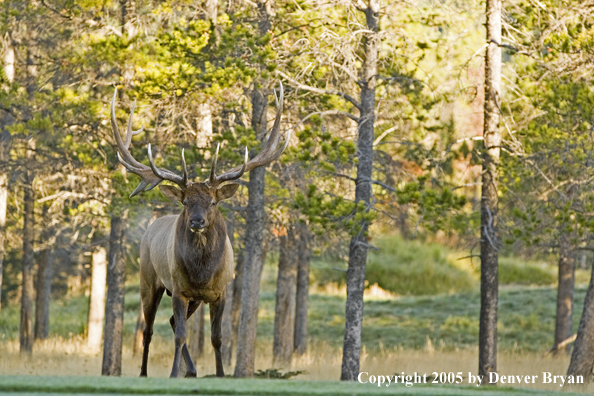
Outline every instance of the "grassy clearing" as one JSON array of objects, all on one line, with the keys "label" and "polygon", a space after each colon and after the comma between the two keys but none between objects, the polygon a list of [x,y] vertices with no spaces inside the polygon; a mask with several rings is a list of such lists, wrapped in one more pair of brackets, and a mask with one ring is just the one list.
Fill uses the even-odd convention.
[{"label": "grassy clearing", "polygon": [[[476,258],[473,263],[468,257],[468,252],[455,251],[437,243],[426,243],[416,240],[404,240],[396,235],[375,237],[372,243],[379,249],[370,251],[368,259],[366,278],[369,286],[376,284],[386,290],[401,296],[411,296],[448,294],[473,291],[479,289],[480,263]],[[500,257],[499,278],[501,285],[520,285],[545,286],[557,284],[557,269],[555,259],[544,261],[525,260],[517,257]],[[339,269],[346,269],[346,262],[326,257],[315,259],[311,271],[316,284],[323,286],[330,283],[345,284],[346,274]],[[578,284],[588,284],[590,271],[576,270],[576,280]]]},{"label": "grassy clearing", "polygon": [[[363,326],[362,370],[389,376],[396,373],[471,372],[476,372],[479,307],[478,273],[468,260],[457,260],[465,254],[452,251],[440,245],[428,245],[387,237],[373,242],[382,249],[370,255],[368,277],[372,285],[366,298]],[[543,370],[558,375],[565,374],[569,357],[543,359],[542,355],[553,343],[556,290],[552,285],[556,280],[555,267],[543,262],[526,262],[511,258],[502,258],[499,315],[499,373],[506,375],[542,375]],[[51,302],[50,339],[35,344],[33,360],[21,359],[18,350],[19,307],[17,301],[4,304],[0,316],[0,373],[7,375],[69,375],[80,376],[99,375],[102,355],[89,353],[86,349],[84,335],[88,305],[88,297],[78,296]],[[311,290],[308,328],[310,338],[309,349],[305,355],[294,360],[290,370],[305,370],[298,380],[334,380],[339,378],[344,325],[345,287],[339,285],[344,273],[323,267],[345,264],[317,261],[313,271],[316,283]],[[259,314],[256,370],[272,368],[272,343],[276,265],[272,260],[265,265]],[[173,348],[173,337],[168,321],[171,311],[171,299],[164,296],[157,316],[149,366],[149,376],[167,377],[170,372]],[[137,280],[132,279],[126,289],[125,328],[123,376],[137,376],[141,357],[132,355],[131,347],[139,306],[139,293]],[[395,394],[461,394],[462,388],[420,387],[390,389]],[[588,277],[578,271],[575,298],[574,330],[576,331],[582,308]],[[214,374],[214,357],[208,340],[204,357],[196,361],[199,376]],[[266,390],[260,393],[242,382],[230,382],[220,388],[203,388],[214,394],[233,394],[230,389],[252,389],[255,394],[268,394]],[[297,387],[286,390],[285,394],[316,393],[305,385],[289,385]],[[559,390],[558,385],[537,384],[532,387],[549,391]],[[19,387],[19,392],[42,392],[37,388]],[[92,392],[75,386],[70,394]],[[91,389],[93,393],[108,391],[100,387]],[[342,388],[332,388],[335,394],[342,394]],[[0,377],[0,390],[3,385],[7,379]],[[209,380],[199,380],[200,384],[210,384]],[[373,281],[383,288],[373,287]],[[36,379],[30,383],[45,383]]]},{"label": "grassy clearing", "polygon": [[[395,348],[418,349],[431,345],[439,350],[451,350],[475,347],[478,337],[478,321],[480,305],[480,296],[478,290],[464,293],[387,299],[367,299],[365,306],[362,337],[363,345],[370,351]],[[551,347],[553,340],[556,297],[556,289],[549,287],[506,286],[500,291],[499,330],[499,347],[504,351],[525,351],[541,353]],[[309,322],[308,327],[310,338],[318,343],[323,343],[335,348],[341,348],[344,328],[344,313],[345,295],[344,288],[335,288],[333,294],[313,292],[310,298]],[[83,337],[86,320],[88,299],[82,296],[51,303],[50,336],[62,338]],[[274,321],[274,292],[262,291],[259,311],[258,336],[264,344],[271,343]],[[4,307],[0,315],[0,340],[18,340],[19,307],[13,304]],[[171,299],[164,296],[155,323],[155,337],[171,342],[173,336],[168,321],[171,314]],[[130,338],[135,330],[139,299],[137,287],[128,287],[126,296],[125,335]],[[586,290],[585,286],[576,287],[575,298],[574,330],[577,330]],[[207,340],[209,332],[207,325]]]},{"label": "grassy clearing", "polygon": [[[82,337],[66,340],[50,340],[35,346],[34,360],[22,359],[18,352],[18,343],[14,341],[0,343],[0,372],[4,375],[19,376],[25,374],[39,376],[84,376],[99,375],[101,368],[101,354],[94,355],[86,353]],[[370,353],[366,348],[362,351],[361,370],[376,375],[384,375],[424,373],[430,375],[434,372],[462,372],[467,385],[467,372],[475,373],[477,365],[477,348],[452,351],[444,351],[428,346],[418,350],[394,348]],[[340,377],[341,351],[321,342],[310,345],[306,354],[299,358],[294,359],[291,370],[306,370],[305,374],[299,376],[297,380],[283,381],[273,379],[274,389],[279,395],[284,383],[298,383],[303,380],[314,381],[334,381]],[[498,354],[498,372],[503,375],[539,375],[542,379],[542,371],[550,372],[554,375],[561,375],[565,373],[568,363],[568,357],[542,359],[540,354],[508,352]],[[158,338],[152,346],[149,367],[150,381],[156,377],[165,378],[169,375],[172,359],[172,343]],[[139,374],[140,357],[132,355],[127,342],[123,355],[122,375],[126,377],[135,377]],[[207,346],[204,357],[196,360],[196,366],[199,376],[214,375],[214,356],[211,348]],[[271,367],[271,352],[270,343],[259,342],[256,355],[256,370]],[[40,391],[39,386],[50,386],[63,380],[47,381],[30,376],[30,380],[14,380],[32,387],[18,387],[19,391]],[[537,383],[523,386],[549,391],[568,390],[566,386],[552,385]],[[0,393],[8,391],[7,383],[12,383],[12,377],[0,377]],[[594,388],[591,386],[573,390],[592,394]],[[444,394],[438,392],[441,388],[432,384],[428,388],[432,389],[432,394]],[[171,382],[148,382],[148,384],[178,384],[175,380]],[[151,392],[158,393],[158,389],[151,386]],[[423,389],[416,385],[408,390]],[[375,390],[376,386],[361,389]],[[305,386],[304,393],[316,393],[309,391]],[[67,384],[75,380],[63,379]],[[227,367],[227,373],[233,372]],[[243,382],[237,384],[243,387]]]},{"label": "grassy clearing", "polygon": [[[140,394],[187,395],[195,394],[218,395],[275,395],[296,396],[323,395],[327,396],[386,395],[424,395],[428,396],[445,395],[459,396],[474,395],[491,396],[521,394],[558,395],[560,392],[539,390],[519,389],[504,387],[484,387],[479,389],[468,386],[418,385],[409,387],[398,385],[379,387],[370,384],[350,383],[335,381],[289,381],[227,378],[221,379],[206,378],[196,379],[176,379],[93,377],[36,377],[18,376],[0,376],[0,394],[80,394],[99,394],[122,395]],[[571,395],[576,393],[565,392],[562,394]]]}]

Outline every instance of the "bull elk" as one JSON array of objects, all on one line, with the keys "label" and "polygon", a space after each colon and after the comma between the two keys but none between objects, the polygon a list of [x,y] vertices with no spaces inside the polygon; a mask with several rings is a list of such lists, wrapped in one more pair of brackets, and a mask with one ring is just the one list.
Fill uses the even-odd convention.
[{"label": "bull elk", "polygon": [[266,143],[258,154],[248,162],[248,151],[246,146],[244,164],[220,175],[216,174],[219,145],[214,154],[208,180],[201,182],[190,182],[183,150],[181,157],[183,172],[182,176],[168,170],[159,168],[154,163],[150,143],[148,147],[149,167],[134,159],[129,150],[132,136],[141,132],[131,130],[135,103],[130,112],[125,140],[120,136],[115,113],[116,88],[111,104],[111,123],[118,151],[118,158],[128,171],[141,177],[141,181],[130,197],[153,188],[165,180],[176,183],[180,188],[169,185],[159,185],[160,189],[167,198],[184,204],[181,214],[161,217],[154,221],[143,235],[140,248],[140,295],[146,322],[144,333],[142,362],[140,376],[146,376],[149,350],[156,313],[161,299],[165,290],[172,298],[173,314],[170,321],[175,337],[175,350],[171,377],[178,377],[181,354],[185,360],[187,368],[186,377],[195,377],[197,373],[186,344],[186,321],[202,303],[208,303],[210,308],[211,330],[211,340],[215,353],[217,377],[224,377],[221,353],[222,338],[221,324],[225,302],[225,289],[233,277],[234,263],[232,246],[228,237],[226,224],[217,206],[220,201],[232,197],[240,184],[231,181],[239,179],[244,173],[268,164],[280,157],[290,141],[290,133],[286,135],[284,144],[279,149],[283,88],[281,83],[279,99],[275,95],[277,111],[272,130]]}]

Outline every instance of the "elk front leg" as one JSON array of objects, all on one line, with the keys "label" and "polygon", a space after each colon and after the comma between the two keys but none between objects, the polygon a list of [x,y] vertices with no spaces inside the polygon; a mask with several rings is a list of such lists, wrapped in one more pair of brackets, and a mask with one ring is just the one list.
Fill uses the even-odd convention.
[{"label": "elk front leg", "polygon": [[215,352],[216,366],[216,377],[225,377],[223,366],[221,352],[222,340],[222,321],[225,304],[225,297],[224,295],[216,301],[209,304],[210,309],[211,331],[211,341]]},{"label": "elk front leg", "polygon": [[182,349],[186,342],[186,316],[188,308],[188,300],[184,297],[179,295],[173,294],[172,299],[173,311],[173,315],[175,322],[175,327],[174,331],[175,337],[175,349],[173,365],[170,377],[175,378],[178,376],[180,363],[180,358],[182,354]]},{"label": "elk front leg", "polygon": [[[187,370],[185,376],[186,378],[191,377],[196,377],[197,373],[188,348],[187,341],[182,348],[182,355],[185,361]],[[201,302],[190,301],[188,304],[188,311],[186,317],[186,322],[188,318],[189,319],[199,306],[200,306]],[[170,324],[175,335],[176,326],[175,317],[172,315],[170,319]]]}]

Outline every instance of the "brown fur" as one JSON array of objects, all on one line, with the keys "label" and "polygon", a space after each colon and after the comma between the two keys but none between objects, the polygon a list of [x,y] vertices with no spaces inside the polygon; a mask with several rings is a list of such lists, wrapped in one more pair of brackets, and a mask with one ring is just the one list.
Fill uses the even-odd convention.
[{"label": "brown fur", "polygon": [[[175,216],[167,216],[157,219],[146,231],[141,241],[140,264],[140,291],[146,322],[144,349],[141,376],[147,376],[148,351],[155,315],[162,295],[165,290],[169,291],[174,301],[174,314],[170,320],[176,336],[176,353],[171,376],[177,376],[179,367],[179,352],[183,354],[188,370],[185,376],[195,376],[196,372],[185,343],[185,326],[178,326],[180,315],[184,323],[198,307],[202,303],[209,303],[211,307],[212,342],[217,356],[217,345],[220,353],[220,322],[224,306],[226,287],[233,277],[233,252],[228,236],[225,222],[216,205],[219,201],[232,195],[238,187],[227,185],[218,189],[211,187],[206,183],[192,183],[182,190],[169,186],[163,186],[162,190],[168,197],[180,200],[185,205],[182,213]],[[191,219],[205,220],[204,232],[193,232],[190,226]],[[217,357],[217,375],[224,375],[221,363]]]}]

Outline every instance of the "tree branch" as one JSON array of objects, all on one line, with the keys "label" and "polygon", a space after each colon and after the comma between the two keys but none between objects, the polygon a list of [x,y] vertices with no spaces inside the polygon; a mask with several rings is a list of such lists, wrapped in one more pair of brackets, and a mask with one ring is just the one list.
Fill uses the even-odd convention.
[{"label": "tree branch", "polygon": [[321,94],[334,95],[341,97],[353,104],[357,109],[361,111],[362,107],[360,103],[355,99],[349,95],[336,90],[327,90],[306,85],[298,82],[281,71],[277,71],[276,73],[284,78],[290,82],[294,87],[315,93]]},{"label": "tree branch", "polygon": [[42,5],[44,6],[51,11],[56,14],[63,18],[71,20],[73,19],[72,15],[65,15],[60,12],[47,4],[45,0],[41,0]]}]

